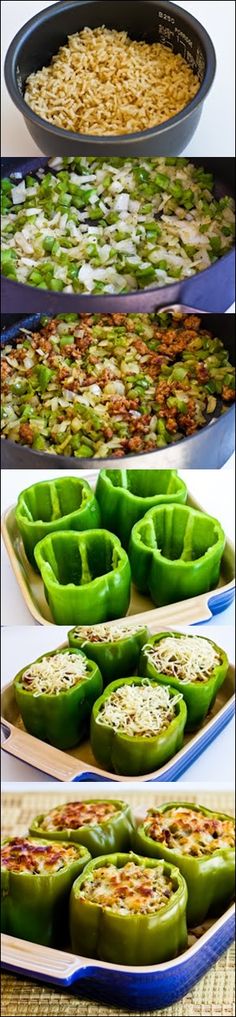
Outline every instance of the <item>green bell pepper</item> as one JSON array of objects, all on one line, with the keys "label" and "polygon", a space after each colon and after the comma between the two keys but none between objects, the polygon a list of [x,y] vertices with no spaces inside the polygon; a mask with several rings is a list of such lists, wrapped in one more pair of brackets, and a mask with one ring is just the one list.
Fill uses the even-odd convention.
[{"label": "green bell pepper", "polygon": [[133,470],[105,469],[100,471],[96,487],[96,496],[101,509],[102,523],[106,528],[115,532],[120,539],[123,546],[127,549],[132,528],[136,522],[144,516],[149,509],[161,503],[185,502],[187,498],[187,489],[185,484],[177,475],[177,470]]},{"label": "green bell pepper", "polygon": [[79,744],[87,734],[92,706],[94,702],[101,693],[103,685],[100,671],[94,662],[86,659],[80,651],[69,648],[53,651],[38,658],[33,665],[61,654],[67,656],[73,654],[78,657],[78,662],[86,666],[86,672],[82,671],[82,675],[76,684],[54,693],[30,691],[30,685],[27,680],[28,689],[23,687],[24,676],[32,665],[22,669],[16,676],[14,680],[14,694],[22,718],[27,731],[34,736],[62,750],[67,750]]},{"label": "green bell pepper", "polygon": [[[49,843],[46,839],[40,840],[26,836],[25,838],[11,838],[3,842],[1,868],[1,931],[9,935],[46,946],[63,946],[66,941],[68,929],[68,906],[70,890],[74,881],[89,861],[91,856],[87,849],[80,845]],[[7,868],[7,859],[3,865],[5,850],[9,847],[7,853],[12,867]],[[50,858],[53,870],[50,873]],[[42,868],[42,863],[45,859],[45,868]],[[61,862],[61,867],[53,868]]]},{"label": "green bell pepper", "polygon": [[[131,811],[129,804],[120,800],[85,799],[82,803],[78,801],[64,805],[60,805],[56,808],[57,818],[57,826],[53,826],[55,808],[46,816],[41,814],[34,819],[30,827],[30,834],[55,841],[60,840],[83,844],[93,857],[115,851],[129,850],[133,828],[133,823]],[[98,817],[93,819],[92,815],[93,809],[103,805],[112,807],[112,812],[108,813],[107,818]],[[86,809],[91,806],[91,819],[87,820],[79,819],[81,807]],[[50,831],[50,815],[52,815],[52,826]],[[47,824],[45,829],[45,819],[47,819]]]},{"label": "green bell pepper", "polygon": [[149,640],[149,632],[148,628],[143,626],[139,628],[131,625],[118,626],[114,627],[110,625],[92,629],[79,627],[71,630],[68,634],[69,646],[79,648],[85,653],[88,658],[96,662],[101,672],[104,686],[116,679],[125,677],[135,671],[138,665],[141,650],[143,646]]},{"label": "green bell pepper", "polygon": [[226,815],[209,810],[197,805],[183,802],[170,802],[157,809],[150,809],[146,820],[135,830],[133,837],[133,843],[134,849],[145,855],[154,858],[164,858],[169,864],[178,866],[187,883],[188,891],[187,920],[189,928],[202,924],[209,914],[216,914],[219,910],[227,907],[234,893],[235,871],[235,851],[232,847],[217,849],[217,841],[214,852],[196,856],[182,852],[180,845],[178,850],[166,847],[167,845],[157,841],[147,834],[147,818],[164,813],[171,809],[185,808],[217,820],[232,819]]},{"label": "green bell pepper", "polygon": [[[111,683],[94,704],[91,715],[90,738],[92,750],[96,759],[106,769],[124,776],[140,776],[157,770],[162,766],[182,747],[187,713],[187,709],[181,694],[174,706],[174,718],[168,722],[168,726],[152,736],[125,734],[121,727],[116,729],[101,719],[104,707],[108,699],[122,686],[144,686],[149,685],[155,688],[157,683],[148,681],[140,677],[131,677]],[[171,699],[175,697],[173,689],[168,688]]]},{"label": "green bell pepper", "polygon": [[94,529],[82,533],[68,532],[61,532],[50,534],[36,545],[35,558],[44,583],[45,592],[54,620],[57,624],[91,624],[103,622],[126,615],[130,600],[131,575],[129,562],[126,552],[122,549],[119,539],[113,534],[105,530]]},{"label": "green bell pepper", "polygon": [[219,522],[214,518],[185,505],[163,505],[152,509],[133,527],[130,540],[129,550],[132,578],[139,591],[150,596],[156,606],[161,606],[186,599],[211,590],[217,585],[220,573],[220,566],[225,544],[225,535]]},{"label": "green bell pepper", "polygon": [[[214,702],[218,691],[224,681],[228,671],[229,662],[226,653],[211,640],[204,639],[205,642],[210,644],[219,656],[219,663],[213,668],[210,676],[205,680],[186,681],[186,679],[182,680],[174,674],[161,672],[153,660],[151,651],[157,646],[161,640],[168,638],[183,639],[183,635],[179,632],[162,632],[150,639],[148,644],[143,647],[140,658],[139,667],[139,673],[144,676],[156,681],[160,684],[168,685],[181,692],[185,701],[187,709],[187,716],[186,731],[191,731],[198,727],[203,721],[212,706]],[[195,641],[202,637],[188,635],[187,639],[194,639]]]},{"label": "green bell pepper", "polygon": [[172,880],[173,892],[165,905],[148,913],[134,912],[126,913],[117,911],[108,906],[93,903],[83,895],[84,882],[92,880],[95,870],[112,865],[119,869],[131,863],[149,870],[157,867],[157,862],[149,858],[143,858],[131,852],[127,854],[110,854],[89,863],[81,877],[76,880],[72,888],[70,899],[70,928],[72,948],[75,953],[97,958],[106,962],[129,965],[144,965],[160,963],[176,956],[186,947],[187,939],[186,917],[187,889],[185,881],[177,868],[164,863],[160,869],[160,874]]},{"label": "green bell pepper", "polygon": [[34,549],[37,543],[49,534],[61,530],[81,530],[96,528],[100,525],[100,510],[93,492],[85,479],[67,476],[54,480],[37,483],[22,491],[19,496],[15,514],[17,525],[21,535],[27,557],[34,569],[36,568]]}]

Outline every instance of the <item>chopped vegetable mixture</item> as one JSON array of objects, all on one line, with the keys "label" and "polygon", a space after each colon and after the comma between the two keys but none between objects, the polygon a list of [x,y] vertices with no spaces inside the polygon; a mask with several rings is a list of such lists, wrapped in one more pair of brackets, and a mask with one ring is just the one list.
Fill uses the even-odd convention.
[{"label": "chopped vegetable mixture", "polygon": [[234,232],[234,202],[230,196],[215,197],[213,175],[183,158],[129,159],[114,158],[109,161],[92,157],[68,158],[57,157],[49,161],[47,166],[20,180],[4,179],[2,185],[2,272],[10,279],[42,289],[68,293],[105,294],[124,293],[156,286],[162,286],[193,275],[207,268],[232,247]]}]

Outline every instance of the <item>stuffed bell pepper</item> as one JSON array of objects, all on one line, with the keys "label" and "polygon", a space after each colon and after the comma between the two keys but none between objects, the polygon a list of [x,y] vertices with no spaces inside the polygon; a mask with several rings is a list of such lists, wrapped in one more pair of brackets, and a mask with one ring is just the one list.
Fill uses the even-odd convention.
[{"label": "stuffed bell pepper", "polygon": [[49,946],[64,946],[68,933],[68,906],[70,890],[74,881],[90,860],[90,854],[84,846],[59,842],[52,842],[27,836],[12,838],[4,841],[1,850],[1,930],[8,935]]},{"label": "stuffed bell pepper", "polygon": [[62,750],[69,749],[79,744],[88,732],[90,717],[93,703],[101,693],[103,685],[100,672],[96,664],[88,659],[80,651],[67,648],[46,654],[27,666],[18,673],[14,680],[14,691],[17,705],[27,731],[38,738],[49,743]]},{"label": "stuffed bell pepper", "polygon": [[100,470],[96,488],[96,496],[100,506],[103,526],[117,534],[123,546],[127,549],[132,528],[136,522],[144,516],[149,509],[162,503],[181,502],[187,502],[187,489],[185,483],[178,476],[176,470],[118,470]]},{"label": "stuffed bell pepper", "polygon": [[50,534],[35,546],[35,558],[44,584],[45,594],[52,613],[53,619],[57,624],[88,625],[109,621],[126,615],[130,600],[131,575],[129,560],[117,537],[105,530],[94,529],[82,532],[61,532]]},{"label": "stuffed bell pepper", "polygon": [[47,814],[37,816],[31,824],[30,831],[32,835],[54,840],[70,841],[83,844],[93,857],[115,851],[123,851],[129,849],[133,830],[133,822],[130,807],[125,801],[113,800],[92,799],[83,801],[74,801],[56,807]]},{"label": "stuffed bell pepper", "polygon": [[187,707],[187,717],[186,730],[193,730],[201,724],[214,702],[218,691],[224,681],[227,674],[229,663],[226,653],[209,639],[193,635],[187,635],[176,632],[163,632],[151,638],[141,652],[139,671],[144,676],[156,681],[160,684],[168,685],[182,693]]},{"label": "stuffed bell pepper", "polygon": [[152,509],[133,527],[129,547],[129,556],[133,581],[140,592],[150,595],[156,606],[161,606],[186,599],[211,590],[217,585],[220,573],[220,565],[225,543],[225,535],[219,522],[212,517],[185,505],[163,505]]},{"label": "stuffed bell pepper", "polygon": [[181,694],[170,688],[139,677],[132,677],[111,683],[94,705],[91,716],[90,739],[94,756],[105,769],[127,776],[139,776],[156,770],[166,763],[182,746],[187,713],[186,706]]},{"label": "stuffed bell pepper", "polygon": [[74,882],[70,898],[70,929],[73,952],[112,963],[130,965],[145,965],[159,963],[175,957],[184,949],[187,943],[186,913],[187,889],[184,878],[176,867],[148,858],[143,858],[131,852],[127,854],[110,854],[89,863],[83,875]]},{"label": "stuffed bell pepper", "polygon": [[111,624],[89,627],[80,627],[72,629],[68,634],[69,645],[81,649],[88,657],[96,662],[101,672],[104,685],[134,672],[137,668],[142,647],[149,640],[149,629],[143,625],[136,626],[130,622],[126,622],[117,625]]},{"label": "stuffed bell pepper", "polygon": [[79,478],[66,476],[55,480],[39,482],[22,491],[19,496],[15,514],[17,525],[21,535],[27,557],[35,570],[36,566],[34,551],[36,544],[49,534],[61,530],[72,530],[81,531],[100,527],[100,510],[94,494],[86,480]]},{"label": "stuffed bell pepper", "polygon": [[232,817],[209,810],[194,804],[171,802],[157,809],[150,809],[142,824],[138,826],[133,837],[134,848],[142,854],[154,858],[162,858],[171,865],[177,865],[186,881],[188,890],[187,921],[190,928],[202,924],[208,915],[217,913],[221,909],[226,908],[234,894],[235,868],[235,825]]}]

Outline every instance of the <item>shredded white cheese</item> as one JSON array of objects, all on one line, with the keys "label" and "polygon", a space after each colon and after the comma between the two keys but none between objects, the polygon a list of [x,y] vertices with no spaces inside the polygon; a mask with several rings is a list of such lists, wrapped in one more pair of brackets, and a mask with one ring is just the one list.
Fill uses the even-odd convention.
[{"label": "shredded white cheese", "polygon": [[130,736],[152,737],[158,734],[160,730],[168,726],[175,714],[175,707],[178,701],[182,699],[181,694],[173,695],[168,687],[151,683],[145,679],[140,685],[132,685],[124,684],[117,688],[104,702],[96,719],[100,724],[109,726]]},{"label": "shredded white cheese", "polygon": [[184,684],[196,682],[207,682],[212,675],[213,670],[220,664],[220,656],[216,651],[212,643],[201,637],[183,636],[180,637],[168,636],[159,641],[156,645],[146,644],[145,649],[146,656],[159,672],[176,678]]},{"label": "shredded white cheese", "polygon": [[86,658],[81,655],[67,653],[65,654],[61,653],[49,657],[45,657],[42,661],[34,663],[28,668],[24,672],[21,679],[21,684],[24,689],[32,693],[35,697],[42,694],[56,695],[71,688],[79,682],[89,677]]},{"label": "shredded white cheese", "polygon": [[121,626],[115,625],[100,624],[99,627],[87,627],[75,628],[73,634],[79,638],[83,638],[84,643],[91,641],[94,642],[114,642],[129,636],[134,636],[144,628],[141,625],[135,628],[130,624],[127,623]]}]

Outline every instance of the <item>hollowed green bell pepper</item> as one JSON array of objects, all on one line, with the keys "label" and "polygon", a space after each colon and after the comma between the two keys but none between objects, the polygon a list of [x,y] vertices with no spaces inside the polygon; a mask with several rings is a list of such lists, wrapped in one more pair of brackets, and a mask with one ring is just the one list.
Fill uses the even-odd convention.
[{"label": "hollowed green bell pepper", "polygon": [[161,606],[186,599],[211,590],[217,585],[220,573],[220,565],[225,543],[225,535],[219,522],[214,518],[185,505],[163,505],[152,509],[133,527],[129,547],[129,556],[133,581],[140,592],[150,595],[156,606]]},{"label": "hollowed green bell pepper", "polygon": [[[124,734],[120,728],[116,730],[105,722],[101,723],[99,718],[105,702],[121,685],[146,685],[146,679],[139,676],[116,681],[110,684],[94,704],[91,716],[90,736],[91,746],[95,757],[100,764],[106,769],[125,776],[138,776],[157,770],[166,762],[182,747],[187,713],[186,706],[182,696],[175,705],[175,715],[166,728],[154,736],[149,737]],[[171,697],[175,695],[174,691],[169,689]],[[158,683],[150,682],[150,686]]]},{"label": "hollowed green bell pepper", "polygon": [[[181,692],[185,701],[187,708],[187,714],[186,731],[194,730],[201,724],[214,702],[218,691],[224,681],[228,671],[229,663],[226,653],[211,640],[206,639],[205,641],[210,643],[220,658],[219,664],[213,669],[211,677],[204,681],[183,681],[173,675],[161,673],[153,662],[149,654],[149,647],[155,647],[162,639],[174,637],[181,640],[182,633],[177,632],[162,632],[150,638],[148,644],[142,648],[139,665],[139,670],[140,674],[153,680],[155,680],[160,684],[168,685]],[[200,637],[187,635],[189,639],[197,639]]]},{"label": "hollowed green bell pepper", "polygon": [[34,546],[48,534],[61,530],[76,530],[80,531],[99,527],[101,518],[99,507],[93,492],[85,479],[65,476],[55,480],[39,482],[22,491],[19,496],[15,514],[17,523],[23,542],[27,557],[34,569],[36,568],[34,553]]},{"label": "hollowed green bell pepper", "polygon": [[[27,669],[23,668],[16,676],[14,680],[14,691],[17,705],[27,731],[36,737],[51,744],[60,749],[65,750],[79,744],[87,734],[89,726],[92,705],[101,693],[103,685],[100,671],[94,662],[86,659],[88,676],[83,678],[74,686],[56,694],[41,693],[34,694],[22,687],[22,677]],[[73,653],[86,660],[81,651],[68,648],[61,650],[53,651],[38,658],[36,663],[60,653],[67,655]]]},{"label": "hollowed green bell pepper", "polygon": [[[233,848],[217,850],[217,845],[214,853],[195,857],[189,854],[181,853],[181,847],[176,851],[149,837],[145,829],[145,823],[141,823],[135,831],[132,839],[134,849],[145,855],[154,858],[163,858],[170,864],[178,866],[187,883],[188,891],[187,920],[190,928],[202,924],[209,914],[216,914],[221,908],[225,908],[233,897],[235,880],[235,853]],[[226,819],[233,818],[223,814],[214,812],[192,803],[178,802],[170,802],[157,809],[150,810],[151,815],[163,813],[170,809],[183,807],[217,819]]]},{"label": "hollowed green bell pepper", "polygon": [[[73,629],[68,633],[69,646],[80,648],[89,658],[94,660],[99,667],[102,674],[104,686],[114,680],[121,678],[136,671],[142,647],[149,640],[149,630],[145,627],[134,629],[127,634],[122,629],[122,624],[120,638],[117,638],[117,631],[114,639],[112,639],[112,624],[110,631],[110,636],[103,640],[99,635],[99,629],[91,629],[89,634],[89,629],[85,629],[83,634],[83,628]],[[98,632],[99,642],[92,638]]]},{"label": "hollowed green bell pepper", "polygon": [[161,503],[180,502],[185,502],[187,498],[187,489],[185,483],[177,475],[177,470],[135,470],[103,469],[99,475],[96,488],[96,496],[100,506],[103,525],[118,535],[123,546],[127,549],[132,528],[136,522],[144,516],[149,509]]},{"label": "hollowed green bell pepper", "polygon": [[[25,870],[16,872],[1,866],[1,931],[9,935],[32,942],[36,942],[45,946],[61,946],[65,944],[68,932],[68,907],[70,890],[74,881],[90,860],[90,854],[84,846],[74,845],[77,855],[75,859],[54,872],[44,870],[39,873]],[[3,842],[5,844],[22,846],[22,855],[24,856],[24,844],[30,844],[48,848],[49,843],[46,839],[40,840],[28,836],[24,838],[12,838]],[[55,843],[55,852],[60,851],[60,846]],[[61,846],[68,848],[68,843]]]},{"label": "hollowed green bell pepper", "polygon": [[43,580],[46,595],[54,621],[58,624],[92,624],[106,621],[126,615],[129,606],[130,598],[131,572],[128,558],[117,537],[105,530],[87,530],[82,533],[60,532],[51,534],[37,544],[35,550],[35,558]]},{"label": "hollowed green bell pepper", "polygon": [[[34,819],[30,827],[30,833],[35,837],[37,836],[52,840],[60,840],[83,844],[88,850],[93,857],[115,851],[121,851],[128,850],[130,846],[133,829],[133,821],[130,806],[125,802],[117,799],[113,800],[109,799],[108,804],[112,804],[116,810],[104,820],[97,819],[93,822],[74,828],[64,827],[61,829],[44,830],[42,826],[45,816],[41,814]],[[98,799],[94,800],[86,800],[86,804],[97,806]],[[69,807],[67,802],[66,806],[58,806],[58,810]]]},{"label": "hollowed green bell pepper", "polygon": [[94,870],[102,866],[114,865],[120,868],[131,862],[146,868],[156,868],[158,862],[149,858],[143,858],[131,852],[127,854],[110,854],[89,863],[81,877],[76,880],[72,888],[70,899],[70,929],[73,952],[112,963],[130,965],[145,965],[159,963],[175,957],[185,948],[187,941],[186,917],[187,889],[185,881],[176,867],[164,864],[164,874],[173,880],[173,894],[166,904],[155,912],[146,914],[138,913],[118,913],[110,908],[93,903],[81,897],[84,881],[93,875]]}]

